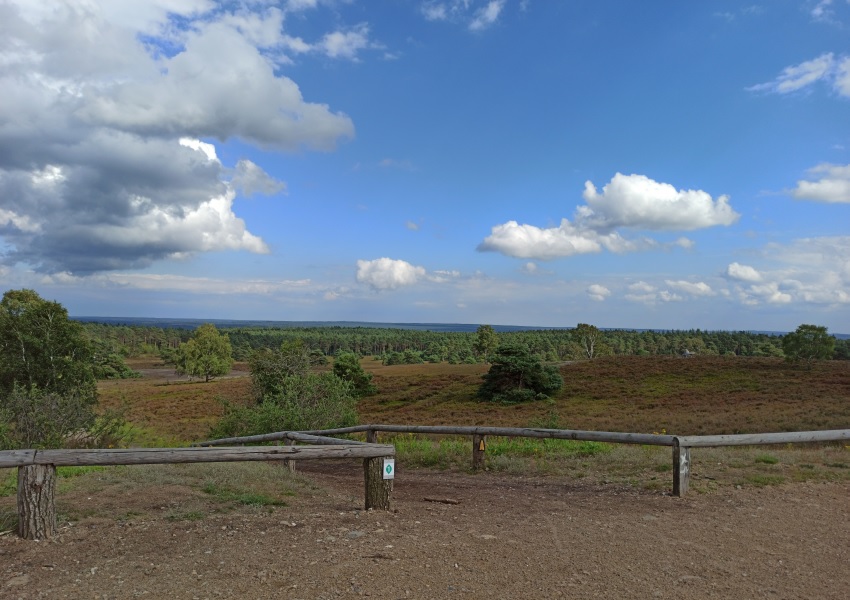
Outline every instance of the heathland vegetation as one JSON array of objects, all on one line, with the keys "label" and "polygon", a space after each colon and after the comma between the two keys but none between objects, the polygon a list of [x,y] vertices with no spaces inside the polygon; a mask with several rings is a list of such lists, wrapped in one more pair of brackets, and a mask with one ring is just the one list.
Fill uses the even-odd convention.
[{"label": "heathland vegetation", "polygon": [[[744,332],[666,331],[607,331],[585,324],[573,329],[499,332],[485,325],[473,333],[374,328],[204,328],[212,344],[198,344],[202,334],[193,331],[74,323],[60,305],[42,300],[33,291],[7,292],[0,313],[0,376],[0,439],[5,448],[54,445],[92,445],[177,446],[212,437],[362,423],[522,426],[686,435],[850,428],[850,374],[847,340],[832,338],[824,328],[806,325],[784,336]],[[488,440],[487,468],[521,472],[535,471],[662,488],[669,485],[669,450],[552,440]],[[764,484],[795,480],[850,479],[850,460],[846,446],[834,444],[810,448],[700,449],[692,480],[693,489],[706,491],[725,484]],[[398,461],[406,466],[469,468],[469,440],[399,436],[383,439],[396,444]],[[56,415],[67,399],[82,400],[80,418],[40,439],[27,437],[30,424],[63,423]],[[201,347],[230,365],[225,338],[236,361],[229,372],[202,360]],[[11,470],[0,474],[0,496],[14,494],[15,477]],[[15,518],[0,511],[0,530]],[[15,355],[24,342],[24,363]],[[187,355],[198,363],[198,369],[183,361]]]}]

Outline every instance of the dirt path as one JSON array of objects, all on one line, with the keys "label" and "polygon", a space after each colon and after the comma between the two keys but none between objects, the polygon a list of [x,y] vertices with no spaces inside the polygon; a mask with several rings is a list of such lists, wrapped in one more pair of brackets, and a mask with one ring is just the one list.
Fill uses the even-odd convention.
[{"label": "dirt path", "polygon": [[[850,484],[797,484],[755,489],[733,489],[684,499],[612,485],[599,486],[558,478],[524,478],[399,469],[394,492],[395,512],[362,512],[362,476],[357,464],[298,463],[317,487],[296,497],[291,506],[272,510],[247,508],[194,521],[172,521],[151,515],[126,521],[89,518],[63,530],[57,541],[28,543],[8,534],[0,539],[0,598],[264,598],[317,599],[368,596],[376,598],[780,598],[845,599],[850,585]],[[155,505],[180,491],[155,488],[132,502]],[[424,501],[424,497],[454,501],[458,504]]]}]

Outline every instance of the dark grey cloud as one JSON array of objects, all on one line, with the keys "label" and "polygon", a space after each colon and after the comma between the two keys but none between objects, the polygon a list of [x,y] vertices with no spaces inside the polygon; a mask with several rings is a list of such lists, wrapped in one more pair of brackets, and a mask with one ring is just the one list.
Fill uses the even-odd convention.
[{"label": "dark grey cloud", "polygon": [[[143,13],[136,23],[117,5],[92,1],[83,5],[57,1],[6,0],[0,3],[0,181],[0,230],[7,264],[24,263],[41,272],[81,274],[147,266],[154,261],[216,250],[269,251],[263,241],[251,233],[231,208],[237,192],[275,194],[286,187],[245,158],[229,169],[215,157],[214,148],[184,139],[237,139],[266,148],[292,150],[303,148],[331,150],[338,140],[353,136],[352,120],[324,105],[305,101],[296,83],[278,72],[268,50],[284,43],[279,10],[237,18],[223,13],[201,14],[212,5],[199,2],[161,2],[143,9],[129,5],[125,11]],[[168,6],[193,22],[178,29],[168,15]]]}]

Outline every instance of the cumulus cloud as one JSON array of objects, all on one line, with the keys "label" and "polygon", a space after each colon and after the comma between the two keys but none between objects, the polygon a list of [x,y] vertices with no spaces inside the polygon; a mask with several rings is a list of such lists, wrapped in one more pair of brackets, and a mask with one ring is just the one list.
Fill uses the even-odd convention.
[{"label": "cumulus cloud", "polygon": [[[646,236],[630,240],[614,230],[622,228],[662,231],[691,230],[718,225],[731,225],[741,217],[730,207],[728,197],[720,196],[716,201],[706,192],[699,190],[676,190],[671,184],[659,183],[641,175],[624,176],[618,172],[600,193],[589,180],[585,185],[584,198],[587,204],[576,208],[574,222],[564,218],[558,227],[543,228],[511,221],[492,227],[491,233],[478,247],[478,251],[495,251],[512,257],[543,260],[607,251],[617,253],[634,252],[666,246]],[[686,238],[679,238],[670,245],[691,249],[694,243]]]},{"label": "cumulus cloud", "polygon": [[817,180],[811,181],[800,180],[791,194],[796,198],[831,203],[850,203],[850,165],[843,165],[821,164],[808,171]]},{"label": "cumulus cloud", "polygon": [[358,282],[367,284],[376,290],[390,290],[415,284],[426,277],[426,269],[420,266],[416,266],[406,261],[383,257],[375,260],[358,260],[356,278]]},{"label": "cumulus cloud", "polygon": [[117,3],[94,0],[82,4],[50,0],[37,3],[10,0],[0,5],[0,65],[0,87],[4,92],[0,108],[0,228],[7,264],[22,262],[43,272],[83,274],[106,270],[142,267],[159,260],[215,250],[269,251],[267,247],[232,210],[236,193],[278,193],[285,187],[246,158],[229,167],[219,161],[212,140],[239,139],[258,146],[288,150],[309,148],[331,151],[339,140],[354,136],[353,124],[347,116],[304,99],[296,82],[278,73],[274,59],[285,49],[281,10],[256,6],[253,14],[237,8],[233,13],[215,3],[199,0],[174,0],[146,3]]},{"label": "cumulus cloud", "polygon": [[[628,291],[623,298],[629,301],[649,305],[653,305],[662,302],[679,302],[684,300],[684,296],[667,289],[662,289],[643,281],[628,285]],[[683,284],[688,282],[672,282],[676,284]],[[689,294],[691,290],[686,290]],[[671,282],[665,282],[669,285]]]},{"label": "cumulus cloud", "polygon": [[383,257],[375,260],[358,260],[356,277],[357,281],[368,285],[377,291],[389,290],[413,285],[425,281],[438,284],[443,284],[462,279],[460,271],[454,270],[436,270],[429,272],[423,267],[414,265],[406,261],[402,260]]},{"label": "cumulus cloud", "polygon": [[611,291],[607,287],[597,284],[593,284],[588,287],[586,291],[590,298],[596,301],[604,301],[607,297],[611,295]]},{"label": "cumulus cloud", "polygon": [[234,174],[231,181],[235,188],[241,191],[245,196],[249,196],[259,193],[266,195],[272,195],[286,191],[286,184],[273,178],[257,165],[248,159],[242,159],[237,162]]},{"label": "cumulus cloud", "polygon": [[586,182],[583,197],[588,205],[579,207],[577,214],[584,225],[599,230],[608,230],[620,227],[661,231],[687,231],[718,225],[730,225],[736,223],[741,216],[730,207],[728,196],[720,196],[715,200],[707,193],[701,190],[678,190],[670,184],[657,182],[643,175],[623,175],[618,172],[600,193],[590,180]]},{"label": "cumulus cloud", "polygon": [[656,245],[650,240],[628,241],[616,232],[602,234],[576,226],[564,218],[559,227],[543,228],[511,221],[493,227],[490,234],[478,247],[478,251],[496,251],[511,257],[545,260],[599,252],[604,249],[612,252],[619,253],[634,251]]},{"label": "cumulus cloud", "polygon": [[753,267],[734,262],[729,264],[726,271],[726,275],[731,279],[748,282],[760,282],[762,278],[761,274]]},{"label": "cumulus cloud", "polygon": [[835,92],[844,97],[850,97],[850,57],[837,57],[832,53],[825,53],[815,58],[795,65],[786,67],[774,80],[749,87],[747,91],[783,94],[795,92],[808,88],[821,80],[831,86]]},{"label": "cumulus cloud", "polygon": [[810,304],[832,307],[850,305],[850,237],[800,238],[789,244],[769,244],[763,250],[763,259],[767,266],[759,269],[734,263],[727,268],[727,275],[734,285],[734,290],[741,301],[746,305],[773,304]]},{"label": "cumulus cloud", "polygon": [[363,23],[347,31],[337,31],[326,34],[322,39],[319,45],[323,49],[325,54],[332,58],[345,58],[351,60],[356,60],[359,51],[374,45],[369,39],[369,28],[367,24]]}]

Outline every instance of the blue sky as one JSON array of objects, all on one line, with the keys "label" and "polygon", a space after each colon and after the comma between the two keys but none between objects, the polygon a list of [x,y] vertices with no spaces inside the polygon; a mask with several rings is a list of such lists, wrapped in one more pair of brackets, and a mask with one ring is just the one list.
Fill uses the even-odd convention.
[{"label": "blue sky", "polygon": [[850,8],[848,0],[775,0],[760,3],[497,0],[241,0],[63,1],[0,0],[0,282],[4,289],[27,287],[64,304],[72,315],[404,322],[444,322],[563,326],[586,322],[603,327],[791,330],[801,323],[825,324],[833,332],[850,333]]}]

